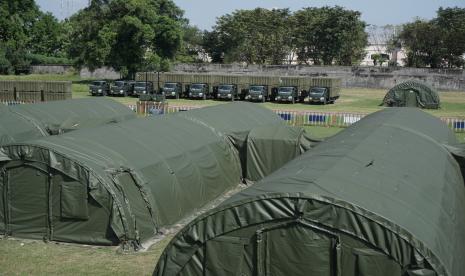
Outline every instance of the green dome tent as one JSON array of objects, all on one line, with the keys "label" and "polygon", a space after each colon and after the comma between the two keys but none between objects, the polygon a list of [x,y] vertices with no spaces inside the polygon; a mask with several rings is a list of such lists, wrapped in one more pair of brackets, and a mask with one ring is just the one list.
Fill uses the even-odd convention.
[{"label": "green dome tent", "polygon": [[383,101],[383,106],[394,107],[418,107],[428,109],[438,109],[440,106],[440,101],[439,97],[438,92],[429,86],[424,83],[412,80],[397,85],[390,89],[386,95]]},{"label": "green dome tent", "polygon": [[241,164],[244,178],[248,180],[255,181],[259,180],[317,144],[320,140],[314,138],[302,128],[289,126],[277,115],[269,110],[252,103],[243,102],[241,103],[238,102],[230,104],[220,105],[184,112],[175,113],[176,115],[187,119],[194,123],[206,126],[212,129],[217,133],[226,137],[235,147],[241,159]]},{"label": "green dome tent", "polygon": [[55,134],[63,133],[79,129],[100,126],[110,123],[114,123],[136,118],[136,114],[127,107],[113,100],[101,98],[102,99],[81,99],[19,105],[4,107],[0,109],[0,145],[8,143],[25,141]]},{"label": "green dome tent", "polygon": [[465,189],[459,166],[444,145],[453,145],[457,142],[455,136],[440,120],[417,109],[393,107],[368,116],[352,126],[318,145],[259,182],[233,196],[221,205],[196,219],[181,230],[166,248],[159,260],[153,275],[339,275],[344,276],[375,275],[379,276],[424,275],[465,275]]},{"label": "green dome tent", "polygon": [[[132,120],[91,129],[83,129],[67,133],[0,147],[0,194],[5,195],[0,198],[0,233],[15,237],[103,245],[121,244],[137,248],[160,231],[173,225],[237,186],[242,181],[241,156],[229,137],[246,135],[255,128],[266,126],[282,127],[284,123],[273,111],[248,103],[235,103],[221,106],[224,111],[222,115],[218,113],[219,106],[190,112]],[[193,124],[194,117],[200,118]]]}]

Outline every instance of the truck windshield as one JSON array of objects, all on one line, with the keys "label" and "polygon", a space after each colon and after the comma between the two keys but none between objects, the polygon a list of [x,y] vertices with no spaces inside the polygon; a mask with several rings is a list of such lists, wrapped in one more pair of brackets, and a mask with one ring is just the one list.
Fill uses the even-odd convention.
[{"label": "truck windshield", "polygon": [[202,89],[203,88],[203,84],[193,84],[191,87],[191,88],[196,89]]},{"label": "truck windshield", "polygon": [[121,81],[116,81],[115,84],[115,86],[120,87],[124,86],[125,82]]},{"label": "truck windshield", "polygon": [[263,88],[263,86],[253,86],[249,88],[251,89],[250,90],[253,92],[261,92]]},{"label": "truck windshield", "polygon": [[91,85],[98,86],[102,86],[106,83],[103,81],[95,81],[91,83],[93,84]]},{"label": "truck windshield", "polygon": [[176,87],[176,83],[167,83],[163,86],[166,88],[175,88]]},{"label": "truck windshield", "polygon": [[318,88],[313,88],[310,90],[310,94],[323,94],[326,90],[326,88],[316,87]]},{"label": "truck windshield", "polygon": [[287,92],[285,93],[289,92],[292,92],[293,88],[291,87],[280,87],[279,90],[279,92]]},{"label": "truck windshield", "polygon": [[220,85],[218,89],[223,90],[231,90],[233,86],[231,85]]},{"label": "truck windshield", "polygon": [[136,82],[134,86],[137,87],[146,87],[146,83],[144,82]]}]

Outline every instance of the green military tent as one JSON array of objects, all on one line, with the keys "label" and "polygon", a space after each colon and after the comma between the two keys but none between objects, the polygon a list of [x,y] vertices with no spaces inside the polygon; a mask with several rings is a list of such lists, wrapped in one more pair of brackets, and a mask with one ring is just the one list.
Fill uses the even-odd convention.
[{"label": "green military tent", "polygon": [[465,189],[459,166],[444,145],[454,145],[457,141],[452,132],[440,120],[417,109],[393,107],[368,116],[347,129],[323,142],[259,182],[232,197],[216,208],[199,217],[182,229],[165,249],[154,271],[154,275],[327,275],[356,276],[375,275],[379,276],[414,275],[465,275]]},{"label": "green military tent", "polygon": [[278,169],[287,163],[316,145],[321,141],[311,137],[303,128],[284,125],[279,126],[267,126],[254,128],[247,136],[246,147],[246,178],[252,181],[256,181],[261,179]]},{"label": "green military tent", "polygon": [[193,112],[198,118],[205,117],[204,124],[199,120],[194,123],[194,116],[189,112],[132,120],[90,129],[83,129],[55,136],[6,145],[0,148],[0,215],[0,232],[9,236],[91,244],[122,244],[137,247],[165,228],[173,225],[237,186],[242,178],[240,155],[226,134],[247,133],[256,127],[276,125],[281,128],[283,123],[273,112],[255,105],[235,104],[221,106],[226,110],[236,109],[235,117],[219,116],[216,108],[207,108]]},{"label": "green military tent", "polygon": [[80,99],[21,105],[10,106],[0,109],[0,145],[13,142],[20,142],[79,129],[99,126],[111,123],[119,122],[131,119],[136,118],[136,114],[127,107],[111,99]]},{"label": "green military tent", "polygon": [[428,109],[438,109],[440,106],[440,99],[437,91],[428,85],[422,82],[411,80],[399,84],[390,89],[385,96],[383,103],[384,106],[395,107],[418,107]]},{"label": "green military tent", "polygon": [[249,102],[235,102],[228,104],[220,105],[194,110],[187,112],[180,112],[175,115],[188,119],[197,124],[205,125],[212,129],[217,133],[224,136],[229,139],[237,150],[241,159],[244,178],[253,181],[259,180],[318,143],[320,141],[313,138],[300,127],[292,127],[287,125],[280,117],[270,110]]}]

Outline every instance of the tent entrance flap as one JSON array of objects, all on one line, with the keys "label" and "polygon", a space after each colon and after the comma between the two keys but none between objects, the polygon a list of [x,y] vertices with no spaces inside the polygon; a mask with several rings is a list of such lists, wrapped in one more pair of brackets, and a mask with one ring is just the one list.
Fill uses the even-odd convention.
[{"label": "tent entrance flap", "polygon": [[337,235],[314,226],[296,221],[283,223],[258,230],[256,235],[257,247],[257,268],[259,276],[272,275],[282,276],[289,275],[298,275],[304,270],[308,276],[335,276],[337,272],[338,240]]},{"label": "tent entrance flap", "polygon": [[36,168],[28,166],[9,168],[6,170],[7,180],[3,190],[4,200],[5,198],[4,206],[5,226],[7,234],[27,238],[40,239],[47,238],[49,234],[48,227],[48,218],[47,214],[48,204],[48,190],[49,178],[48,174]]}]

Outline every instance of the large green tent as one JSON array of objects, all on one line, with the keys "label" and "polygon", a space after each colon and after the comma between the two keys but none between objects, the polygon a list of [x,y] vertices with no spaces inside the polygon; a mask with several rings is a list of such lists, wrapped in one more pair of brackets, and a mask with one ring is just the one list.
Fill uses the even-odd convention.
[{"label": "large green tent", "polygon": [[438,109],[440,106],[440,100],[438,92],[434,89],[425,83],[413,80],[411,80],[399,84],[390,89],[385,96],[383,100],[383,105],[391,107],[418,107],[428,109]]},{"label": "large green tent", "polygon": [[455,136],[440,120],[417,109],[403,108],[391,108],[372,114],[302,155],[251,187],[235,195],[218,207],[197,218],[178,233],[164,251],[154,271],[154,275],[325,275],[357,276],[374,275],[380,276],[413,275],[465,275],[465,188],[458,164],[445,146],[457,143]]},{"label": "large green tent", "polygon": [[298,156],[307,151],[319,143],[320,141],[311,137],[303,128],[284,125],[279,126],[267,126],[254,128],[247,136],[246,165],[246,177],[248,180],[255,181],[259,180],[270,174]]},{"label": "large green tent", "polygon": [[220,105],[194,110],[187,112],[180,112],[175,115],[191,120],[194,123],[206,126],[212,129],[217,133],[224,136],[231,141],[238,152],[240,157],[244,178],[253,181],[259,180],[318,143],[320,141],[313,138],[300,127],[292,127],[287,125],[280,117],[270,110],[253,103],[243,102],[236,102],[228,104]]},{"label": "large green tent", "polygon": [[234,133],[248,133],[258,127],[275,125],[282,128],[283,122],[272,111],[255,105],[235,104],[221,106],[226,110],[236,110],[235,117],[219,116],[215,107],[194,111],[196,117],[205,117],[205,122],[214,117],[215,124],[193,123],[194,116],[186,112],[182,116],[175,114],[132,120],[90,129],[83,129],[55,136],[6,145],[0,148],[0,207],[0,232],[9,236],[93,244],[131,244],[136,247],[167,227],[173,225],[237,186],[243,178],[239,153],[229,138]]},{"label": "large green tent", "polygon": [[111,99],[95,98],[90,99],[81,99],[30,104],[19,105],[4,107],[0,109],[0,145],[8,143],[25,141],[55,134],[63,133],[78,129],[100,126],[110,123],[114,123],[136,118],[136,114],[127,107]]}]

